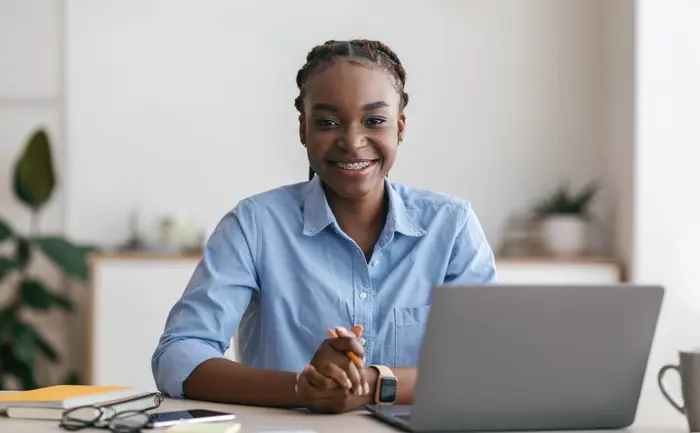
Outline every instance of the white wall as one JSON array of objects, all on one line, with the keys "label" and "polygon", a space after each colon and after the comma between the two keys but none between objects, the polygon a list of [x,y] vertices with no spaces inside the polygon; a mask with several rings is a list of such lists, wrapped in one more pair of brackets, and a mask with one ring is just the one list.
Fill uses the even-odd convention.
[{"label": "white wall", "polygon": [[603,82],[600,1],[530,0],[522,3],[503,0],[451,2],[356,2],[353,8],[331,8],[323,1],[286,2],[281,0],[264,2],[127,0],[116,2],[67,0],[67,35],[68,131],[66,225],[68,233],[81,239],[117,243],[126,239],[129,212],[139,210],[151,230],[156,219],[170,212],[185,211],[199,227],[210,227],[241,198],[282,184],[306,180],[306,155],[298,140],[294,78],[310,47],[326,40],[357,37],[381,38],[396,50],[408,70],[408,132],[392,179],[471,199],[495,248],[506,216],[554,187],[561,178],[571,178],[575,185],[606,174],[602,108]]},{"label": "white wall", "polygon": [[[698,198],[700,147],[700,29],[700,2],[692,0],[678,0],[661,2],[654,0],[639,0],[637,4],[636,141],[635,161],[636,175],[634,216],[636,220],[634,235],[635,280],[640,282],[663,283],[668,289],[663,316],[659,325],[657,343],[652,354],[650,369],[653,374],[664,363],[677,361],[676,349],[700,346],[700,286],[697,275],[700,238],[700,202]],[[647,382],[648,405],[658,402],[670,414],[676,414],[663,400],[653,379]]]},{"label": "white wall", "polygon": [[[3,0],[0,4],[0,218],[7,219],[19,230],[27,230],[29,226],[28,212],[13,196],[10,181],[14,163],[26,141],[35,128],[46,127],[51,138],[60,182],[65,154],[62,125],[62,94],[61,75],[62,61],[61,39],[63,22],[62,11],[62,2],[58,0]],[[63,221],[63,198],[64,188],[62,184],[42,217],[42,229],[53,231],[61,230]]]}]

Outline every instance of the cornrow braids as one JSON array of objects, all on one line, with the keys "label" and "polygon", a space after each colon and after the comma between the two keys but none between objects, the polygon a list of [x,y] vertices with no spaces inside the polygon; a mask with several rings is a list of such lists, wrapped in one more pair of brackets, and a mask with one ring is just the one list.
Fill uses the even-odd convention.
[{"label": "cornrow braids", "polygon": [[295,106],[299,112],[303,112],[303,101],[305,94],[305,86],[310,76],[334,60],[341,58],[353,58],[362,59],[376,65],[383,67],[395,77],[397,90],[401,97],[401,110],[408,104],[408,95],[404,90],[406,79],[406,72],[398,56],[384,43],[377,41],[361,39],[347,41],[340,41],[330,40],[321,45],[315,47],[308,53],[305,64],[297,73],[296,82],[300,92],[299,96],[295,99]]},{"label": "cornrow braids", "polygon": [[[384,68],[394,76],[397,90],[401,98],[400,105],[401,111],[405,108],[409,100],[408,94],[404,91],[406,80],[406,72],[398,56],[385,44],[379,41],[362,39],[356,39],[347,41],[340,41],[330,40],[321,45],[315,47],[308,53],[305,65],[297,72],[296,81],[300,93],[294,102],[296,109],[303,114],[303,100],[305,96],[305,87],[311,75],[337,59],[346,58],[350,61],[354,59]],[[313,168],[309,168],[309,180],[313,179],[314,173]]]}]

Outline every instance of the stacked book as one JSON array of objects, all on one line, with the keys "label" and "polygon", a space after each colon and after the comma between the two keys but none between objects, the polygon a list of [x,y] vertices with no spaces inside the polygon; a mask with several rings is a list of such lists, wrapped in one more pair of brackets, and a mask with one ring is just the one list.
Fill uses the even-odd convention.
[{"label": "stacked book", "polygon": [[58,385],[25,391],[0,392],[0,412],[9,418],[28,419],[61,420],[64,412],[77,407],[88,406],[100,407],[105,412],[119,413],[127,411],[140,411],[154,407],[154,398],[160,398],[158,393],[148,392],[131,387],[115,386],[59,385]]}]

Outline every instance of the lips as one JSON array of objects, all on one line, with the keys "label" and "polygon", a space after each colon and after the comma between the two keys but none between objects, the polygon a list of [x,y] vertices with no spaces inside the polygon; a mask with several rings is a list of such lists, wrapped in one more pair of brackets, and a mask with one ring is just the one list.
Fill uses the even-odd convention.
[{"label": "lips", "polygon": [[337,167],[346,170],[361,170],[373,164],[375,162],[373,161],[363,161],[361,162],[352,162],[350,163],[336,162],[332,163]]},{"label": "lips", "polygon": [[344,172],[349,173],[362,173],[367,169],[375,165],[380,160],[376,159],[354,159],[356,160],[342,161],[328,161],[328,163]]}]

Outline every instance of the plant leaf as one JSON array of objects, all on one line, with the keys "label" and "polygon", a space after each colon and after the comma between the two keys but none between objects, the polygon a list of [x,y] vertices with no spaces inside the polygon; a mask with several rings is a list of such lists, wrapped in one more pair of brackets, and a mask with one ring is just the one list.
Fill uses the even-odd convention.
[{"label": "plant leaf", "polygon": [[12,237],[13,236],[13,232],[9,224],[3,221],[0,221],[0,241],[3,241],[8,239]]},{"label": "plant leaf", "polygon": [[79,385],[81,384],[81,380],[78,373],[76,372],[72,372],[64,379],[63,384],[70,385]]},{"label": "plant leaf", "polygon": [[12,323],[11,320],[12,322],[13,317],[12,317],[10,308],[0,308],[0,337],[3,335],[3,331],[5,327]]},{"label": "plant leaf", "polygon": [[47,310],[54,306],[58,306],[69,311],[73,309],[73,303],[67,298],[60,294],[54,293],[47,289],[41,281],[33,280],[24,280],[20,285],[20,292],[22,302],[27,305],[38,310]]},{"label": "plant leaf", "polygon": [[4,258],[0,258],[0,280],[2,279],[12,271],[16,269],[18,267],[16,262],[13,260],[8,259]]},{"label": "plant leaf", "polygon": [[580,209],[585,210],[592,200],[598,190],[598,183],[591,183],[586,186],[574,200],[576,204]]},{"label": "plant leaf", "polygon": [[47,310],[51,308],[53,304],[53,296],[44,286],[41,282],[33,280],[23,280],[20,285],[20,293],[22,302],[26,305],[39,310]]},{"label": "plant leaf", "polygon": [[45,254],[65,272],[84,281],[87,279],[87,256],[89,253],[86,248],[78,246],[61,237],[43,237],[38,240],[39,246]]},{"label": "plant leaf", "polygon": [[33,365],[36,357],[37,347],[37,343],[35,337],[36,334],[30,326],[20,321],[16,321],[12,329],[12,341],[14,349],[13,351],[18,359],[25,362],[30,365]]},{"label": "plant leaf", "polygon": [[46,358],[56,363],[60,358],[58,354],[55,350],[42,336],[32,329],[34,332],[34,336],[37,348]]},{"label": "plant leaf", "polygon": [[16,164],[13,178],[14,184],[14,191],[18,199],[33,209],[38,210],[49,200],[54,189],[56,181],[49,138],[47,134],[43,129],[39,129],[32,136],[26,145],[22,154]]},{"label": "plant leaf", "polygon": [[16,256],[17,264],[20,269],[24,269],[27,265],[29,261],[30,257],[30,244],[28,240],[22,236],[17,239],[16,250]]},{"label": "plant leaf", "polygon": [[0,364],[2,367],[2,374],[10,374],[18,379],[23,389],[27,390],[38,388],[33,372],[33,364],[29,363],[18,358],[13,351],[13,347],[8,344],[2,344],[0,347]]},{"label": "plant leaf", "polygon": [[65,296],[61,294],[56,293],[52,293],[53,300],[54,304],[61,308],[62,308],[67,311],[73,311],[74,304],[70,299]]}]

